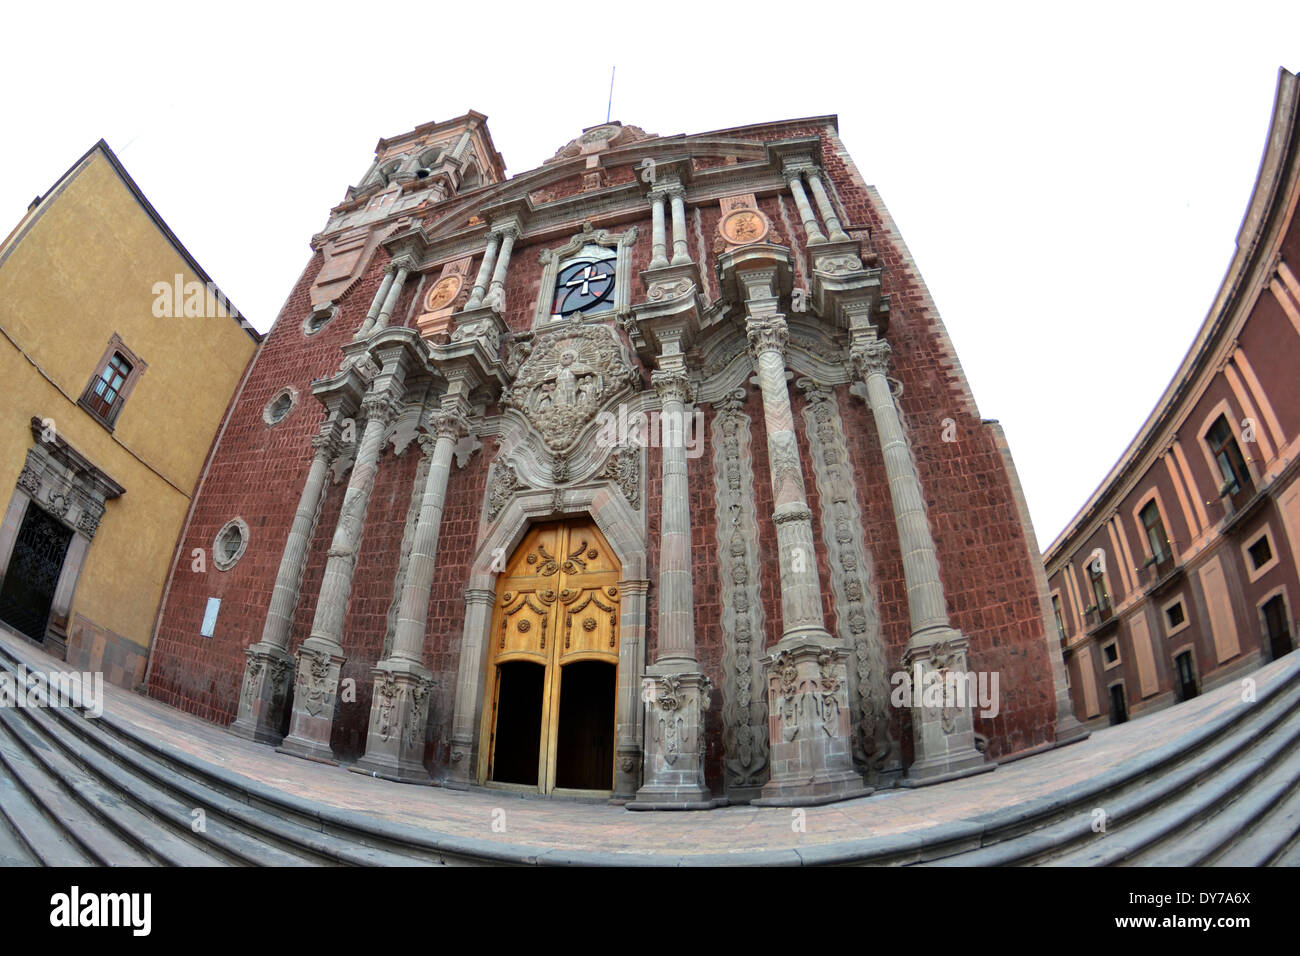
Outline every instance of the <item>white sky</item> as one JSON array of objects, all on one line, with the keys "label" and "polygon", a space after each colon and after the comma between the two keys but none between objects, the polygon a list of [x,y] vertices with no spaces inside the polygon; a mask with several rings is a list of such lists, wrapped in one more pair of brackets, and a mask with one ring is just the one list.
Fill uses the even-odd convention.
[{"label": "white sky", "polygon": [[0,87],[6,91],[0,132],[0,235],[84,152],[103,136],[179,238],[258,329],[268,329],[310,255],[308,240],[370,164],[376,140],[474,109],[484,113],[510,175],[536,167],[582,128],[604,121],[611,64],[618,64],[612,117],[659,134],[692,133],[756,122],[836,112],[843,139],[866,179],[880,189],[938,304],[984,417],[1000,419],[1011,444],[1042,548],[1047,546],[1093,491],[1144,421],[1193,340],[1228,265],[1264,145],[1279,67],[1299,69],[1300,3],[1086,4],[1064,12],[1051,5],[744,2],[704,4],[220,4],[204,12],[168,4],[6,4],[0,14]]}]

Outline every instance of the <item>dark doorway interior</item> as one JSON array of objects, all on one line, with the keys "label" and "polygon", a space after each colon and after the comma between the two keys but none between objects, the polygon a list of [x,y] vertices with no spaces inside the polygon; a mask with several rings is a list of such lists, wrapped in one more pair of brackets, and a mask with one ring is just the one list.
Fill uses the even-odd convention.
[{"label": "dark doorway interior", "polygon": [[613,764],[615,685],[616,666],[598,661],[582,661],[564,666],[561,678],[561,698],[557,747],[556,786],[565,789],[610,790],[613,785]]},{"label": "dark doorway interior", "polygon": [[35,640],[43,642],[53,598],[73,532],[34,503],[30,503],[24,515],[0,592],[0,619]]},{"label": "dark doorway interior", "polygon": [[1271,657],[1270,659],[1275,660],[1293,650],[1287,618],[1285,602],[1281,595],[1277,595],[1263,605],[1263,611]]},{"label": "dark doorway interior", "polygon": [[1195,665],[1190,651],[1186,651],[1177,655],[1174,659],[1176,684],[1175,685],[1176,699],[1181,702],[1196,697],[1199,693]]},{"label": "dark doorway interior", "polygon": [[512,662],[500,665],[498,671],[498,689],[494,744],[493,781],[537,786],[545,667],[527,662]]},{"label": "dark doorway interior", "polygon": [[1124,688],[1122,684],[1114,684],[1110,689],[1111,706],[1110,711],[1110,721],[1112,725],[1126,722],[1128,718]]}]

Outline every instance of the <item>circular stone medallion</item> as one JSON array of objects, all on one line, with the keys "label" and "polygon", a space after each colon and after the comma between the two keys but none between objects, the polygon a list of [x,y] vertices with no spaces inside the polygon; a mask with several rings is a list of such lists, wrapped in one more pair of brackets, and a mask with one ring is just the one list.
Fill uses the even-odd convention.
[{"label": "circular stone medallion", "polygon": [[763,213],[755,209],[743,208],[734,210],[721,220],[718,231],[730,244],[741,245],[762,241],[770,231],[770,223]]}]

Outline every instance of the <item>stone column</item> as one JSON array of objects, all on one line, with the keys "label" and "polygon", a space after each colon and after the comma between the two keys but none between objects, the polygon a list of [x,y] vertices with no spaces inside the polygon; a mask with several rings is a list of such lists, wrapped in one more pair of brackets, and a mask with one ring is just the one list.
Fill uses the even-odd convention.
[{"label": "stone column", "polygon": [[861,796],[871,792],[853,767],[851,749],[851,710],[848,698],[847,649],[825,629],[821,598],[821,585],[813,542],[812,516],[807,501],[786,376],[785,357],[788,329],[784,315],[778,312],[774,269],[749,270],[741,276],[746,293],[747,337],[762,394],[777,536],[783,622],[782,638],[763,662],[768,689],[771,774],[756,805],[815,804]]},{"label": "stone column", "polygon": [[317,522],[331,463],[339,449],[342,418],[332,413],[312,441],[315,451],[293,520],[275,582],[261,640],[245,649],[247,660],[236,719],[228,729],[236,735],[259,742],[277,744],[283,739],[282,728],[293,662],[288,650],[293,616],[297,606],[307,553]]},{"label": "stone column", "polygon": [[403,782],[429,783],[429,775],[424,766],[425,730],[433,683],[432,673],[422,664],[428,609],[436,564],[436,555],[453,452],[458,438],[469,431],[462,409],[453,400],[431,416],[429,425],[436,436],[420,435],[421,445],[432,445],[432,459],[424,485],[418,518],[399,605],[398,618],[391,656],[379,662],[373,671],[375,682],[365,755],[350,769]]},{"label": "stone column", "polygon": [[495,233],[491,233],[488,237],[484,255],[473,286],[470,297],[464,308],[465,312],[482,307],[483,300],[496,258],[499,242],[499,236]]},{"label": "stone column", "polygon": [[498,311],[504,311],[504,286],[513,245],[519,234],[518,230],[512,226],[501,229],[501,247],[492,276],[486,299],[489,303],[496,303],[494,307]]},{"label": "stone column", "polygon": [[694,597],[691,568],[691,527],[685,434],[685,404],[690,396],[690,385],[685,372],[677,370],[652,372],[652,382],[661,399],[661,445],[662,505],[660,540],[660,562],[657,663],[696,663],[693,612]]},{"label": "stone column", "polygon": [[665,196],[663,192],[657,191],[651,194],[652,218],[652,259],[649,265],[649,269],[663,268],[669,265],[666,252],[665,211]]},{"label": "stone column", "polygon": [[843,229],[824,186],[819,169],[808,169],[806,173],[818,209],[829,233],[829,241],[833,242],[842,241],[850,241],[850,237]]},{"label": "stone column", "polygon": [[776,525],[780,563],[783,621],[782,640],[805,635],[815,638],[829,635],[825,628],[821,596],[820,578],[814,554],[812,526],[789,398],[784,354],[789,331],[783,315],[753,317],[747,324],[747,336],[762,393],[770,472],[774,498],[774,521]]},{"label": "stone column", "polygon": [[445,788],[463,790],[477,783],[479,753],[476,744],[484,703],[485,659],[483,642],[468,636],[490,633],[496,595],[494,588],[470,586],[464,593],[466,611],[458,667],[454,714],[447,774],[441,782]]},{"label": "stone column", "polygon": [[387,297],[394,280],[395,272],[391,261],[375,294],[365,319],[354,336],[354,340],[364,340],[372,330],[381,309]]},{"label": "stone column", "polygon": [[643,693],[648,731],[643,784],[628,809],[704,809],[718,805],[704,782],[704,720],[711,698],[712,681],[700,672],[695,649],[689,501],[685,431],[685,404],[691,392],[680,351],[673,347],[671,360],[659,362],[670,367],[654,371],[652,379],[661,401],[662,514],[660,536],[660,564],[657,653],[655,663],[647,669]]},{"label": "stone column", "polygon": [[803,224],[809,245],[827,242],[827,238],[822,232],[807,198],[802,181],[802,173],[800,169],[786,169],[785,174],[786,181],[789,185]]},{"label": "stone column", "polygon": [[671,186],[664,191],[671,198],[673,234],[673,255],[670,265],[676,265],[688,264],[692,261],[689,255],[684,201],[685,189],[680,186]]},{"label": "stone column", "polygon": [[340,669],[345,659],[342,647],[343,626],[364,523],[386,429],[399,410],[405,375],[399,354],[390,354],[362,402],[366,423],[329,551],[310,636],[304,641],[297,654],[297,675],[290,730],[278,751],[324,762],[335,762],[330,743]]},{"label": "stone column", "polygon": [[[949,623],[942,582],[920,484],[886,372],[892,350],[888,343],[873,336],[858,336],[850,350],[855,373],[863,380],[879,436],[900,541],[911,623],[911,634],[903,662],[912,679],[913,694],[947,674],[966,675],[968,640]],[[915,758],[904,781],[914,785],[931,783],[994,768],[975,747],[971,702],[945,699],[943,706],[912,707],[912,720]]]},{"label": "stone column", "polygon": [[386,328],[398,301],[409,273],[414,269],[414,262],[409,258],[403,257],[393,261],[389,268],[395,269],[395,275],[380,310],[370,331],[372,334]]}]

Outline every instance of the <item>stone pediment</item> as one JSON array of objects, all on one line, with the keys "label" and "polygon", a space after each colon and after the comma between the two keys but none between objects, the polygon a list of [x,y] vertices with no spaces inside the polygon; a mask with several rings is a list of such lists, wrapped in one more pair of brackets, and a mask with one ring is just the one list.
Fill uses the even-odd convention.
[{"label": "stone pediment", "polygon": [[575,325],[539,334],[533,341],[511,386],[502,393],[501,406],[519,411],[540,437],[551,452],[565,451],[606,404],[633,386],[637,378],[615,333],[604,325]]}]

